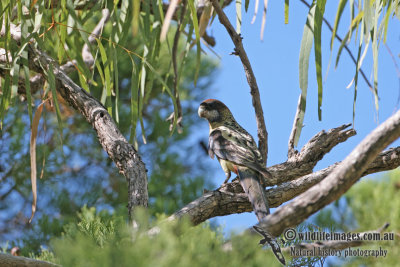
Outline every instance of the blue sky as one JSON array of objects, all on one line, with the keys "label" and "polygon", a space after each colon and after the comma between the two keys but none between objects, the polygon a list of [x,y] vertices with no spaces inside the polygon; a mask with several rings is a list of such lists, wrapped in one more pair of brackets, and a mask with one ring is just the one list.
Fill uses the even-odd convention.
[{"label": "blue sky", "polygon": [[[254,24],[250,24],[254,10],[254,2],[251,1],[248,14],[243,13],[242,31],[243,42],[257,79],[269,137],[269,145],[268,166],[284,162],[287,158],[287,145],[300,92],[298,70],[300,45],[308,8],[299,1],[290,1],[289,24],[284,24],[284,1],[269,1],[264,40],[260,41],[260,33],[262,14],[262,7]],[[322,56],[324,87],[322,109],[322,121],[318,121],[317,106],[317,88],[313,50],[311,51],[306,114],[298,148],[302,147],[308,140],[318,132],[352,122],[354,87],[346,88],[353,78],[356,67],[344,50],[337,69],[333,67],[340,43],[335,40],[329,72],[327,72],[330,59],[330,41],[331,33],[325,24],[322,29]],[[233,51],[234,46],[225,29],[216,18],[209,33],[216,38],[217,45],[214,49],[221,58],[219,73],[209,97],[221,100],[229,107],[238,122],[257,139],[255,117],[249,88],[240,59],[229,54]],[[377,115],[374,104],[374,97],[364,80],[359,78],[355,120],[356,136],[337,146],[316,166],[315,170],[321,169],[335,162],[343,160],[350,151],[370,132],[378,126]],[[395,110],[400,91],[400,82],[392,58],[382,42],[379,51],[378,93],[380,98],[379,105],[379,122],[384,122]],[[220,217],[216,220],[225,226],[226,233],[232,230],[239,231],[257,222],[255,215],[251,213]],[[396,17],[389,20],[387,44],[400,65],[400,23]],[[327,1],[325,16],[333,25],[338,1]],[[371,82],[373,78],[372,67],[372,52],[370,48],[362,68]],[[344,11],[338,32],[343,38],[348,28],[350,17],[347,7]],[[216,160],[209,159],[209,164],[215,167],[215,184],[221,184],[225,177]],[[225,11],[235,27],[235,5],[231,4]],[[199,120],[200,132],[208,133],[206,121]],[[355,56],[357,51],[354,38],[349,45]],[[396,141],[392,146],[399,146],[400,142]]]}]

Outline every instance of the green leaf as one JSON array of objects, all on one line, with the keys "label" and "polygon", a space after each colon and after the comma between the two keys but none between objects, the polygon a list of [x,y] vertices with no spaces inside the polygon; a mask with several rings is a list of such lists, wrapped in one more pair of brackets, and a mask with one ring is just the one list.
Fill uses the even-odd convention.
[{"label": "green leaf", "polygon": [[132,24],[132,33],[134,37],[137,35],[139,27],[140,9],[141,1],[139,0],[133,0],[133,7]]},{"label": "green leaf", "polygon": [[136,132],[138,116],[139,111],[138,108],[139,108],[138,103],[138,97],[139,92],[138,81],[139,80],[136,74],[136,68],[134,60],[131,58],[132,63],[131,84],[131,129],[130,138],[129,142],[133,144],[136,139]]},{"label": "green leaf", "polygon": [[337,31],[340,20],[341,17],[345,6],[346,6],[347,2],[347,0],[340,0],[337,11],[336,15],[333,29],[332,34],[330,48],[332,51],[333,45]]},{"label": "green leaf", "polygon": [[338,66],[339,60],[343,49],[348,41],[349,40],[350,40],[352,33],[356,28],[359,24],[363,16],[363,12],[360,12],[353,20],[350,26],[350,30],[349,31],[343,39],[340,46],[336,57],[335,68]]},{"label": "green leaf", "polygon": [[146,74],[147,74],[145,61],[147,63],[148,49],[146,45],[144,45],[143,55],[143,59],[140,74],[140,91],[138,99],[139,113],[138,112],[139,120],[142,132],[142,138],[145,145],[147,143],[145,134],[145,130],[143,120],[142,113],[144,101],[145,93]]},{"label": "green leaf", "polygon": [[[201,50],[200,41],[199,28],[198,24],[197,13],[194,5],[193,0],[188,0],[188,2],[190,9],[193,21],[194,28],[195,32],[197,49],[196,59],[197,63],[196,64],[196,68],[194,80],[194,85],[196,86],[199,73],[200,69]],[[176,120],[178,118],[175,118],[175,122]]]},{"label": "green leaf", "polygon": [[26,94],[27,98],[28,112],[30,120],[31,125],[32,123],[32,100],[30,84],[29,62],[28,59],[28,53],[27,51],[23,51],[21,56],[23,67],[25,78],[25,82]]},{"label": "green leaf", "polygon": [[306,106],[306,100],[308,84],[308,80],[309,58],[313,42],[314,34],[313,35],[314,27],[314,17],[316,6],[314,0],[308,14],[305,26],[304,26],[302,39],[301,44],[299,60],[299,80],[301,91],[301,97],[300,104],[301,108],[300,110],[299,119],[296,126],[296,134],[294,144],[296,147],[297,145],[303,125],[304,118]]},{"label": "green leaf", "polygon": [[105,50],[104,47],[101,42],[97,37],[96,40],[98,44],[99,49],[103,65],[104,71],[105,77],[104,75],[106,90],[106,96],[107,94],[106,102],[106,106],[109,114],[112,116],[112,111],[111,94],[112,82],[111,78],[110,65],[110,61],[109,61]]},{"label": "green leaf", "polygon": [[355,110],[356,106],[357,92],[358,79],[359,69],[360,53],[361,55],[362,44],[360,44],[359,47],[357,56],[356,67],[356,71],[354,79],[354,90],[353,107],[353,126],[354,128],[355,118]]},{"label": "green leaf", "polygon": [[325,9],[326,0],[317,0],[317,8],[315,9],[314,24],[314,46],[315,56],[316,68],[316,72],[318,87],[318,117],[321,121],[322,113],[321,109],[322,103],[322,95],[323,91],[322,76],[322,65],[321,42],[321,37],[323,17]]},{"label": "green leaf", "polygon": [[3,90],[3,93],[1,99],[0,113],[1,121],[1,126],[0,128],[2,128],[5,112],[7,109],[9,104],[10,88],[10,83],[11,79],[8,70],[5,74]]},{"label": "green leaf", "polygon": [[114,82],[115,102],[115,119],[118,124],[119,122],[119,83],[118,60],[118,54],[116,49],[112,44],[110,48],[113,54],[113,58],[114,72],[113,70],[114,76]]},{"label": "green leaf", "polygon": [[379,47],[378,40],[378,18],[379,20],[381,9],[382,11],[381,1],[375,1],[374,5],[375,7],[375,12],[373,17],[374,19],[372,41],[373,62],[374,83],[374,88],[375,108],[378,114],[379,107],[378,86],[378,45]]},{"label": "green leaf", "polygon": [[251,0],[245,0],[245,12],[247,13],[250,1]]},{"label": "green leaf", "polygon": [[59,135],[61,143],[62,146],[62,133],[63,127],[60,110],[57,96],[56,87],[55,78],[53,70],[53,66],[50,62],[49,66],[48,73],[47,71],[49,85],[51,90],[53,101],[55,107],[57,118],[59,131]]},{"label": "green leaf", "polygon": [[289,0],[285,0],[285,6],[284,10],[285,20],[285,24],[288,24],[289,22]]}]

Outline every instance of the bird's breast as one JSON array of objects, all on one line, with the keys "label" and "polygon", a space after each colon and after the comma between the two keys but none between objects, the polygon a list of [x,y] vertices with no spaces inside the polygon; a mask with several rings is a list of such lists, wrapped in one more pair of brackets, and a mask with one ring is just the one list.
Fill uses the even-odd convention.
[{"label": "bird's breast", "polygon": [[236,164],[233,163],[229,161],[218,158],[219,162],[225,173],[229,172],[230,171],[235,173],[236,175],[237,173],[237,169]]}]

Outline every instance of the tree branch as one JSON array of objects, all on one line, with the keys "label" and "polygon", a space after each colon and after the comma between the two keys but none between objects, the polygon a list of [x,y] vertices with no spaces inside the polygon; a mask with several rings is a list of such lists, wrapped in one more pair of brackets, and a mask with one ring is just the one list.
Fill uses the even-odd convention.
[{"label": "tree branch", "polygon": [[280,164],[274,165],[268,168],[268,169],[272,176],[272,178],[264,181],[265,185],[270,186],[284,183],[305,175],[311,173],[316,164],[322,159],[324,155],[331,151],[331,149],[340,143],[345,142],[350,137],[355,135],[356,131],[353,129],[346,129],[352,124],[346,124],[332,129],[327,132],[323,130],[310,139],[303,147],[300,152],[296,153],[285,162]]},{"label": "tree branch", "polygon": [[288,227],[297,225],[313,214],[343,195],[354,183],[358,181],[368,167],[381,151],[400,136],[400,111],[398,111],[369,134],[325,179],[299,196],[298,198],[284,206],[277,209],[274,213],[267,216],[259,225],[274,236],[278,236]]},{"label": "tree branch", "polygon": [[56,88],[59,93],[73,108],[82,113],[88,122],[92,124],[97,133],[100,142],[104,149],[115,163],[121,172],[127,179],[129,186],[129,202],[128,207],[130,215],[134,207],[139,206],[143,206],[147,207],[148,203],[147,178],[147,170],[139,155],[132,145],[128,143],[103,105],[83,89],[74,83],[60,68],[54,60],[45,53],[36,48],[32,45],[28,45],[29,56],[31,60],[29,62],[31,69],[43,75],[49,71],[50,64],[53,65],[53,70],[57,85]]},{"label": "tree branch", "polygon": [[[191,221],[195,225],[213,217],[246,212],[252,212],[251,204],[236,178],[234,181],[216,190],[208,192],[199,198],[193,201],[169,217],[169,220],[178,219],[186,215]],[[266,190],[266,194],[270,207],[277,207],[299,195],[326,178],[335,168],[340,163],[336,163],[326,168],[321,170],[304,176],[298,179],[291,181],[270,189]],[[400,165],[400,147],[396,147],[380,153],[376,159],[372,162],[362,175],[363,176],[373,173],[395,169]]]},{"label": "tree branch", "polygon": [[250,92],[252,96],[252,103],[256,113],[257,131],[259,142],[259,149],[263,157],[265,163],[267,162],[268,150],[268,134],[265,123],[263,110],[260,99],[260,95],[256,79],[246,52],[243,46],[242,42],[242,38],[240,34],[237,34],[235,30],[227,17],[219,4],[219,0],[211,0],[213,6],[218,16],[220,23],[225,27],[233,42],[235,46],[234,54],[240,58],[243,65],[248,83],[250,87]]}]

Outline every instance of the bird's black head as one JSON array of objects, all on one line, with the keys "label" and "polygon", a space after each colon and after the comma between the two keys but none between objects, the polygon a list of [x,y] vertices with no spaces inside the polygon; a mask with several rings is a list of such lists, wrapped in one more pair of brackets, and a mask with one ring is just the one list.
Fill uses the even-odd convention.
[{"label": "bird's black head", "polygon": [[218,100],[212,99],[207,99],[201,103],[199,108],[198,110],[198,114],[199,116],[208,120],[210,124],[221,123],[225,120],[229,118],[229,119],[233,118],[232,114],[228,108],[225,104]]}]

